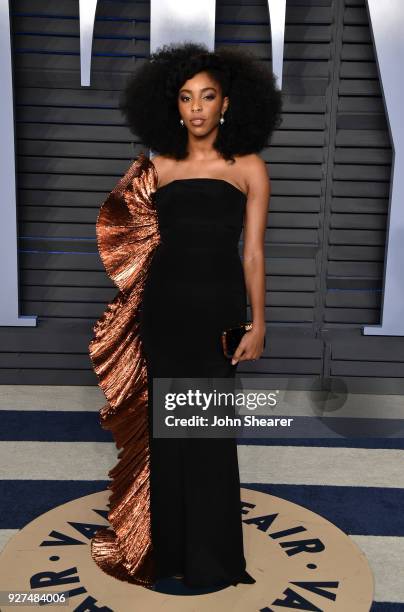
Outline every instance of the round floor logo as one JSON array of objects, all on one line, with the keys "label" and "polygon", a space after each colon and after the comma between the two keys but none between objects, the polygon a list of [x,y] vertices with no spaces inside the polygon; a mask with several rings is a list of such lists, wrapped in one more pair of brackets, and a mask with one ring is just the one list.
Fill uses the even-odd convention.
[{"label": "round floor logo", "polygon": [[[90,539],[98,528],[106,524],[107,502],[110,491],[99,492],[62,505],[42,515],[27,525],[10,540],[0,556],[0,591],[16,593],[27,592],[50,592],[68,595],[68,602],[63,605],[47,604],[47,610],[97,610],[119,612],[129,612],[133,610],[175,612],[194,610],[212,612],[212,610],[243,612],[273,612],[290,610],[354,612],[369,612],[373,598],[373,577],[365,556],[349,536],[325,519],[306,508],[280,498],[250,489],[241,488],[244,547],[248,571],[257,581],[253,584],[240,584],[216,590],[191,591],[175,579],[161,581],[151,590],[118,580],[104,573],[93,561],[90,554]],[[20,605],[7,607],[4,598],[0,606],[1,610],[16,609],[32,612],[33,606]]]}]

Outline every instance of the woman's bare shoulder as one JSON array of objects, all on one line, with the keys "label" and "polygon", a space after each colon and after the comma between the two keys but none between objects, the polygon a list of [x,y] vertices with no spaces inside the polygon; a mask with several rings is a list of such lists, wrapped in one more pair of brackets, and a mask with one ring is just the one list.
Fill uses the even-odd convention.
[{"label": "woman's bare shoulder", "polygon": [[152,157],[151,159],[156,169],[159,180],[159,185],[165,182],[165,177],[169,176],[172,171],[173,167],[176,161],[166,156],[158,154]]},{"label": "woman's bare shoulder", "polygon": [[243,177],[243,180],[248,191],[249,192],[256,190],[258,186],[269,183],[268,168],[266,163],[258,153],[252,153],[238,156],[235,156],[238,169],[239,175]]},{"label": "woman's bare shoulder", "polygon": [[249,153],[251,154],[238,155],[234,156],[238,165],[240,169],[247,173],[252,171],[253,172],[259,172],[266,168],[266,163],[259,154],[255,153]]}]

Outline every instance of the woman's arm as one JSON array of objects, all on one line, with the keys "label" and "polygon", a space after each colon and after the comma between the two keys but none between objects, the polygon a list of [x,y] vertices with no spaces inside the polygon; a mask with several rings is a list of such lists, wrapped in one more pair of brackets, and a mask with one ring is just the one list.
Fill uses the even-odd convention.
[{"label": "woman's arm", "polygon": [[252,318],[253,326],[251,331],[245,333],[232,358],[232,364],[245,360],[258,359],[263,352],[265,331],[265,260],[264,245],[270,194],[270,181],[265,162],[257,155],[251,155],[245,167],[248,184],[248,195],[244,228],[243,267],[246,287],[252,311]]}]

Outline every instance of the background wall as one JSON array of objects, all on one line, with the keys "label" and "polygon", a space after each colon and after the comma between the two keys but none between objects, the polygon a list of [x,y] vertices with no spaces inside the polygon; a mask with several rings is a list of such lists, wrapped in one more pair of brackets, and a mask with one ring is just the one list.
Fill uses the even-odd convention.
[{"label": "background wall", "polygon": [[[266,236],[267,297],[266,302],[267,348],[259,362],[240,363],[239,372],[279,378],[290,377],[290,386],[309,389],[321,385],[354,391],[403,392],[404,344],[399,337],[362,336],[361,325],[379,324],[391,161],[391,149],[365,3],[359,0],[287,0],[283,88],[284,100],[283,124],[261,154],[267,163],[273,187]],[[80,87],[78,0],[17,0],[12,3],[12,25],[16,119],[20,274],[22,314],[37,314],[39,319],[37,328],[0,328],[0,383],[79,385],[97,384],[87,353],[93,325],[117,291],[105,275],[96,250],[95,223],[99,206],[138,153],[146,148],[128,130],[118,109],[119,94],[130,71],[149,54],[149,4],[135,1],[99,0],[93,48],[91,87]],[[217,5],[216,47],[237,44],[252,51],[264,62],[271,58],[268,8],[265,0],[237,3],[220,1]]]}]

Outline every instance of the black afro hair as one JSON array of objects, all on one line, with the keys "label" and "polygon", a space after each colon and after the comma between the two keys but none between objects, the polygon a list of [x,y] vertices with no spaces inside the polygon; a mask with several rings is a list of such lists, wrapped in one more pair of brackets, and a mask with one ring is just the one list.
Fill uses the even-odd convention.
[{"label": "black afro hair", "polygon": [[281,123],[282,95],[276,84],[276,77],[268,67],[249,52],[233,48],[225,48],[212,52],[205,45],[192,42],[184,42],[180,44],[163,45],[130,76],[120,100],[120,107],[132,133],[136,135],[144,145],[156,152],[179,160],[187,157],[187,131],[179,124],[178,92],[184,82],[199,72],[206,71],[220,84],[223,96],[230,97],[224,124],[220,125],[214,147],[226,159],[233,159],[234,155],[257,153],[267,145],[272,133]]}]

